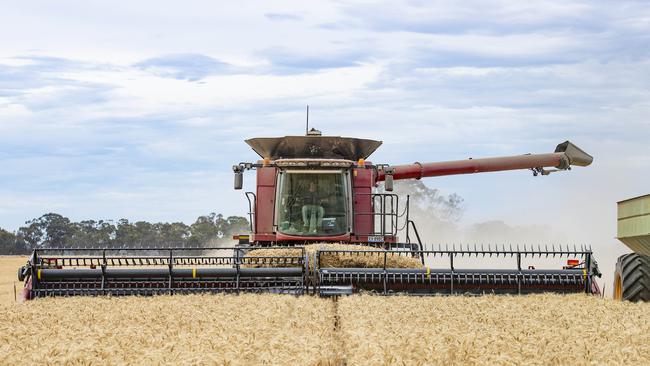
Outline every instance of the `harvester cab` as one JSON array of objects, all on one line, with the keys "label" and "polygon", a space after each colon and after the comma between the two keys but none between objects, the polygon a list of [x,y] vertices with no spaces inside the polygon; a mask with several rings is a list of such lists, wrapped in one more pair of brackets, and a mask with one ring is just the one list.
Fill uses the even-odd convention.
[{"label": "harvester cab", "polygon": [[[375,183],[376,171],[364,161],[382,142],[371,140],[340,137],[322,136],[314,130],[306,136],[291,136],[276,138],[254,138],[246,141],[263,159],[255,163],[241,163],[233,167],[236,179],[235,188],[239,188],[243,170],[257,169],[257,183],[256,192],[248,192],[252,230],[250,242],[258,244],[293,244],[317,241],[356,242],[368,242],[368,236],[373,236],[373,215],[370,208],[373,197],[372,189]],[[388,240],[392,231],[385,230],[380,241]]]},{"label": "harvester cab", "polygon": [[[536,175],[589,165],[593,158],[568,141],[559,144],[553,153],[400,165],[374,164],[367,160],[382,143],[375,140],[323,135],[313,128],[306,136],[266,137],[245,140],[262,159],[234,165],[235,189],[243,188],[244,171],[254,170],[256,174],[256,190],[245,194],[249,203],[250,235],[239,235],[239,245],[226,248],[147,247],[129,248],[36,248],[26,265],[19,270],[19,279],[25,282],[24,297],[87,295],[141,295],[213,292],[270,292],[300,294],[336,295],[368,290],[383,294],[398,292],[422,294],[568,292],[600,293],[593,277],[600,274],[590,248],[506,246],[429,246],[423,243],[409,212],[409,198],[391,193],[393,180],[521,169],[530,169]],[[531,259],[554,258],[573,261],[569,266],[545,268],[526,262]],[[501,266],[485,268],[485,259],[502,258],[511,262],[512,269]],[[480,260],[479,266],[465,265],[467,258]],[[382,181],[385,187],[383,194],[376,189]],[[330,247],[321,243],[337,243]]]}]

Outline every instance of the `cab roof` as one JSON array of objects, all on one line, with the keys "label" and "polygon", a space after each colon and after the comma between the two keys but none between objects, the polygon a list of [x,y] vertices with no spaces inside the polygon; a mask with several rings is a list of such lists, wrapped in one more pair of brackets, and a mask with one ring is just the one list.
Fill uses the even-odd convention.
[{"label": "cab roof", "polygon": [[305,158],[339,159],[356,160],[368,158],[383,142],[380,141],[347,137],[309,135],[307,136],[292,136],[261,138],[252,138],[245,141],[253,150],[263,158],[268,158],[273,160],[280,159]]}]

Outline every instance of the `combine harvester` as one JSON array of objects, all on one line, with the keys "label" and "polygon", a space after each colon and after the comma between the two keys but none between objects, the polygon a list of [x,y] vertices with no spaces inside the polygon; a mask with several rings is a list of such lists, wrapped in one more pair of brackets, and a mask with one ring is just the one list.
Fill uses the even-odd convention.
[{"label": "combine harvester", "polygon": [[[592,157],[568,141],[558,145],[553,153],[401,165],[373,164],[366,160],[382,143],[374,140],[322,135],[313,128],[307,135],[250,139],[246,141],[263,159],[254,163],[241,163],[233,167],[235,175],[235,189],[242,189],[245,170],[256,170],[257,180],[256,192],[247,192],[251,229],[251,234],[238,236],[239,245],[229,248],[147,248],[36,249],[25,267],[19,268],[19,279],[25,282],[24,297],[87,295],[143,295],[212,292],[266,292],[329,295],[347,294],[365,290],[382,294],[403,293],[416,294],[578,292],[600,294],[594,277],[600,275],[590,248],[487,246],[451,246],[425,247],[421,241],[415,223],[410,218],[408,197],[401,203],[399,196],[392,193],[394,180],[523,169],[532,170],[534,176],[590,165]],[[460,268],[458,264],[469,259],[485,262],[491,257],[506,258],[512,267],[507,269]],[[375,257],[375,266],[333,266],[326,259],[333,256],[349,259]],[[567,265],[546,269],[525,265],[524,260],[548,258],[567,260]],[[305,244],[332,243],[366,246],[343,250],[322,248],[309,253]],[[395,258],[409,259],[407,268],[393,266]],[[376,189],[381,181],[387,193],[378,193]],[[445,261],[442,265],[430,265],[434,260]],[[256,249],[264,248],[264,255],[256,255]]]}]

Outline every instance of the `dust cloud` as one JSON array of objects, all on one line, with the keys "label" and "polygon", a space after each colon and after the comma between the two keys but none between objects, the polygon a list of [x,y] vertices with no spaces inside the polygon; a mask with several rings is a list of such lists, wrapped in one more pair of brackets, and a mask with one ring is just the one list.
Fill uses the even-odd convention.
[{"label": "dust cloud", "polygon": [[[485,247],[506,247],[549,248],[590,246],[592,249],[603,276],[596,280],[606,296],[611,296],[614,267],[618,256],[628,252],[628,249],[618,243],[611,232],[610,221],[615,224],[615,217],[590,218],[583,214],[567,212],[554,214],[552,224],[513,224],[504,220],[494,219],[478,222],[469,222],[462,218],[467,209],[464,199],[456,194],[445,194],[416,180],[395,181],[393,193],[399,196],[402,210],[408,194],[410,202],[410,217],[415,223],[423,243],[427,246]],[[512,268],[512,260],[482,257],[474,260],[461,259],[461,263],[474,268]],[[610,207],[591,207],[600,203],[582,201],[576,202],[567,197],[567,207],[580,207],[580,212],[602,212]],[[525,264],[549,268],[559,268],[566,263],[566,258],[559,260],[536,258]],[[384,193],[382,185],[377,191]],[[404,232],[399,233],[403,240]]]}]

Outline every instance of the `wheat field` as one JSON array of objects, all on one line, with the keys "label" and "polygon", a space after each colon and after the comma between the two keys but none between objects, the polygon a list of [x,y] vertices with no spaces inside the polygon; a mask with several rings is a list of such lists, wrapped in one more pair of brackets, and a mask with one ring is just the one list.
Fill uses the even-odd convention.
[{"label": "wheat field", "polygon": [[346,360],[351,364],[438,365],[579,365],[587,364],[632,365],[650,364],[650,304],[621,303],[585,295],[546,295],[510,296],[456,297],[394,297],[360,296],[341,298],[337,312],[340,318],[340,337],[346,341],[342,343]]},{"label": "wheat field", "polygon": [[584,295],[552,295],[463,297],[421,297],[355,295],[335,300],[308,296],[270,295],[203,295],[111,298],[53,298],[17,303],[12,298],[17,267],[25,262],[24,258],[0,257],[0,364],[36,363],[82,365],[126,364],[249,365],[255,364],[300,365],[558,365],[570,364],[585,365],[650,364],[650,304],[623,303]]},{"label": "wheat field", "polygon": [[17,276],[18,268],[26,263],[28,258],[23,256],[0,256],[0,304],[2,304],[14,301],[14,284],[16,287],[17,296],[24,285],[20,282],[18,282]]}]

